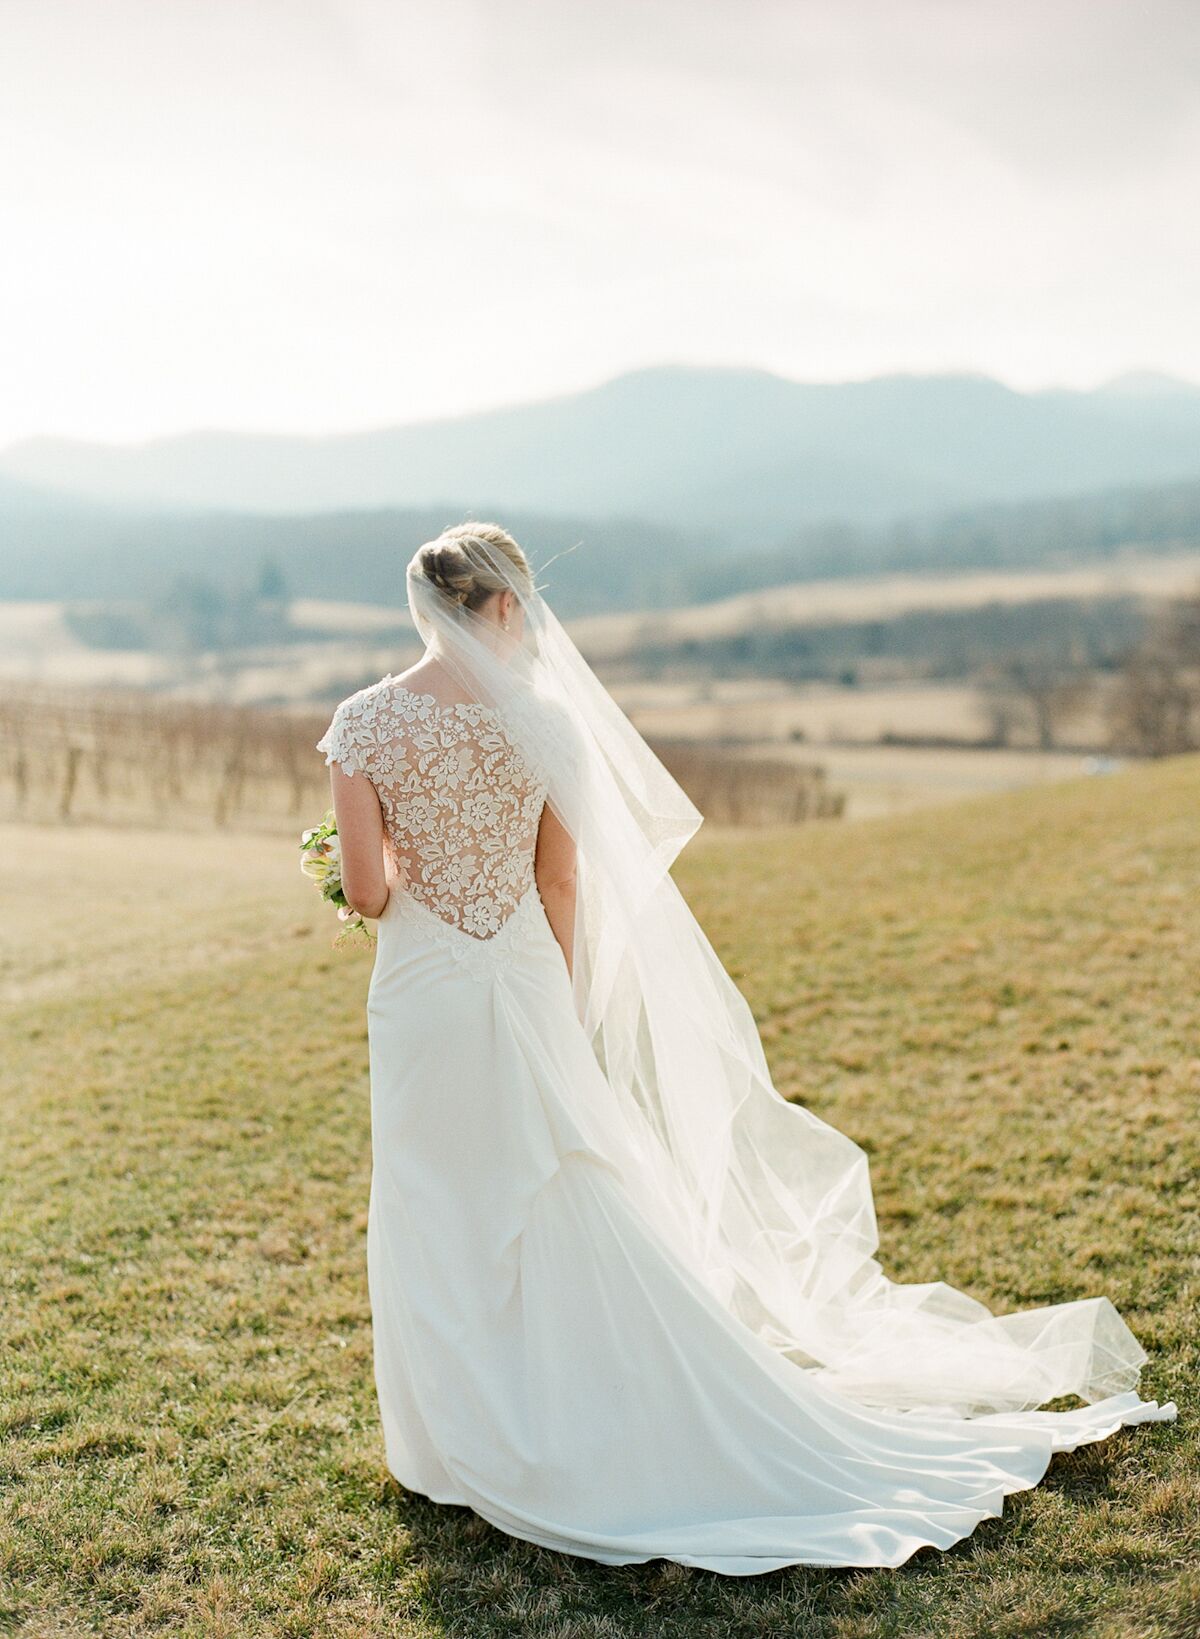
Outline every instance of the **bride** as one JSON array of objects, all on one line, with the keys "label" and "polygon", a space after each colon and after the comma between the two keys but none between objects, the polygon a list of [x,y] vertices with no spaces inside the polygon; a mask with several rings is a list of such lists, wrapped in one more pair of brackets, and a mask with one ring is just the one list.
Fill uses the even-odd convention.
[{"label": "bride", "polygon": [[[865,1152],[774,1088],[751,1014],[668,873],[701,817],[604,690],[539,594],[520,546],[495,523],[458,524],[418,550],[408,567],[408,603],[427,652],[418,664],[345,698],[318,746],[327,754],[349,903],[379,924],[367,1001],[373,1161],[367,1251],[375,1372],[388,1469],[403,1486],[437,1501],[468,1506],[512,1536],[612,1565],[663,1558],[737,1577],[801,1565],[896,1566],[923,1546],[950,1547],[1044,1475],[1053,1454],[1177,1412],[1136,1393],[1145,1353],[1105,1296],[997,1315],[946,1283],[895,1284],[882,1273]],[[1068,1410],[1036,1409],[1061,1396],[1082,1402]]]}]

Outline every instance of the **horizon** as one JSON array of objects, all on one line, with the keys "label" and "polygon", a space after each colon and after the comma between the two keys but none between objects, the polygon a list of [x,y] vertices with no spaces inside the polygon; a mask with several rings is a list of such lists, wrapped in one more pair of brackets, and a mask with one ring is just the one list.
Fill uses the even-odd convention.
[{"label": "horizon", "polygon": [[1161,383],[1164,391],[1200,392],[1200,382],[1156,367],[1144,366],[1123,370],[1088,385],[1076,386],[1056,382],[1033,388],[1021,388],[989,372],[965,368],[940,370],[897,369],[832,380],[791,377],[765,366],[730,363],[699,363],[671,360],[626,368],[580,387],[521,400],[513,400],[403,421],[379,422],[359,426],[306,431],[266,427],[241,427],[230,424],[179,427],[146,437],[92,438],[37,431],[0,443],[0,458],[24,445],[42,443],[81,444],[118,449],[130,449],[197,438],[222,437],[329,442],[414,427],[449,423],[583,396],[630,377],[670,371],[706,373],[763,374],[801,387],[836,387],[862,385],[882,380],[975,380],[992,382],[1018,395],[1028,397],[1061,392],[1085,394],[1115,390],[1125,384]]}]

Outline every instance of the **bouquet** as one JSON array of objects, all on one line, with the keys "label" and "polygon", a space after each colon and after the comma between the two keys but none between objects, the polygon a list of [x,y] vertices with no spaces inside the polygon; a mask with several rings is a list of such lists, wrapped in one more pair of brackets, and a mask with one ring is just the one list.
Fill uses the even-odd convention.
[{"label": "bouquet", "polygon": [[335,946],[357,933],[363,934],[370,943],[376,938],[368,927],[363,917],[348,904],[342,887],[340,842],[333,810],[327,810],[321,823],[303,832],[301,838],[301,870],[320,889],[323,898],[338,907],[338,917],[345,925],[333,942]]}]

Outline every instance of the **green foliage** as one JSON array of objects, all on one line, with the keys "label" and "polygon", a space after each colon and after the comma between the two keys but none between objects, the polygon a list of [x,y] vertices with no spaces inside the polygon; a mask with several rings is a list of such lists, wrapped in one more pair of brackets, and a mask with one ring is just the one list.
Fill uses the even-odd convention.
[{"label": "green foliage", "polygon": [[288,594],[286,578],[278,561],[274,556],[264,555],[261,561],[256,590],[257,599],[265,601],[286,599]]},{"label": "green foliage", "polygon": [[[1200,542],[1200,480],[1105,489],[1047,499],[922,512],[881,524],[838,521],[766,528],[751,523],[663,524],[639,515],[504,509],[502,519],[545,571],[546,595],[563,618],[606,612],[662,609],[818,578],[841,578],[899,571],[950,572],[963,569],[1052,569],[1129,554],[1186,550]],[[451,505],[438,509],[387,507],[281,516],[220,512],[124,512],[117,508],[30,512],[6,520],[0,496],[0,531],[7,536],[0,564],[0,597],[82,600],[142,597],[163,607],[180,591],[176,576],[185,575],[185,604],[198,604],[204,594],[185,566],[202,565],[201,582],[242,604],[331,596],[331,566],[336,566],[337,597],[397,608],[405,603],[403,567],[408,554],[448,524],[478,513]],[[245,592],[246,563],[259,563],[258,583]]]},{"label": "green foliage", "polygon": [[281,573],[266,560],[256,587],[226,584],[209,573],[178,572],[159,592],[145,600],[125,598],[67,603],[63,617],[69,630],[84,643],[99,649],[142,649],[171,653],[218,652],[296,640],[288,624],[286,594]]},{"label": "green foliage", "polygon": [[337,946],[347,943],[355,936],[360,936],[372,944],[376,936],[361,914],[353,910],[342,886],[340,841],[334,810],[327,809],[320,823],[305,830],[300,838],[301,870],[319,888],[323,900],[336,908],[343,928],[333,943]]},{"label": "green foliage", "polygon": [[[386,1475],[374,1390],[364,1254],[370,1155],[364,952],[328,950],[324,907],[295,870],[294,833],[280,833],[278,873],[261,870],[263,840],[179,838],[178,902],[167,887],[150,928],[117,948],[106,876],[83,857],[51,919],[87,931],[33,990],[6,1005],[0,1087],[5,1346],[0,1352],[0,1632],[117,1636],[528,1639],[1189,1639],[1200,1629],[1200,1450],[1195,1421],[1200,1057],[1200,861],[1195,844],[1200,762],[1195,756],[883,820],[742,833],[703,830],[677,867],[682,888],[753,1006],[781,1092],[806,1102],[870,1150],[885,1270],[901,1280],[948,1279],[1002,1310],[1108,1292],[1150,1352],[1143,1392],[1180,1403],[1179,1423],[1126,1430],[1100,1445],[1055,1458],[1046,1480],[945,1555],[928,1549],[895,1571],[794,1570],[732,1580],[662,1562],[611,1570],[514,1541],[471,1514],[405,1493]],[[39,957],[14,917],[0,932],[0,973],[11,986]],[[58,872],[95,840],[52,832]],[[212,860],[213,908],[196,907],[196,874]]]}]

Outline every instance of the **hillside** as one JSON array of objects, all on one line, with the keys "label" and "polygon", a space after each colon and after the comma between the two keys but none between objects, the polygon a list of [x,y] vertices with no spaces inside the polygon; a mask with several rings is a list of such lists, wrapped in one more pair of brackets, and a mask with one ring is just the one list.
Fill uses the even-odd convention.
[{"label": "hillside", "polygon": [[633,657],[651,645],[663,651],[697,649],[720,641],[802,629],[893,622],[915,612],[951,612],[1055,602],[1077,604],[1106,599],[1164,599],[1186,595],[1200,583],[1199,549],[1171,556],[1137,555],[1045,570],[971,570],[938,574],[901,573],[805,581],[768,587],[709,602],[662,611],[649,620],[638,614],[611,614],[575,621],[572,635],[593,663]]},{"label": "hillside", "polygon": [[13,445],[0,456],[0,472],[29,483],[139,504],[280,513],[399,507],[416,509],[635,516],[661,528],[766,536],[834,518],[861,525],[948,508],[1069,493],[1105,485],[1162,483],[1200,478],[1200,388],[1152,379],[1133,389],[1116,384],[1093,391],[1017,392],[982,374],[894,375],[831,384],[793,381],[759,369],[665,365],[628,372],[584,391],[451,418],[321,438],[204,431],[127,447],[38,438]]},{"label": "hillside", "polygon": [[1182,1639],[1200,1626],[1200,1445],[1190,1408],[1200,1362],[1195,1327],[1200,1009],[1199,757],[882,820],[769,833],[701,833],[676,867],[681,887],[754,1008],[778,1085],[864,1144],[870,1153],[885,1270],[901,1280],[948,1279],[1003,1311],[1103,1292],[1117,1303],[1149,1351],[1144,1392],[1180,1403],[1178,1424],[1127,1430],[1100,1446],[1056,1457],[1046,1480],[945,1556],[926,1551],[898,1570],[848,1574],[802,1570],[733,1582],[659,1563],[613,1570],[559,1559],[388,1482],[374,1397],[364,1257],[369,1181],[369,1112],[364,1008],[370,952],[331,950],[334,925],[297,869],[296,838],[0,826],[0,842],[21,862],[22,911],[0,927],[0,1005],[9,1049],[0,1065],[0,1238],[10,1273],[0,1392],[6,1435],[0,1558],[4,1619],[13,1632],[238,1639],[318,1633],[331,1639],[471,1635],[473,1639],[695,1639],[804,1632],[805,1639]]},{"label": "hillside", "polygon": [[[654,609],[706,602],[786,584],[904,572],[946,576],[965,569],[1050,571],[1128,556],[1200,549],[1200,483],[1199,479],[1185,483],[1105,488],[1076,495],[915,515],[875,527],[837,523],[759,535],[748,527],[696,530],[631,515],[501,511],[501,520],[527,548],[553,606],[565,617]],[[253,584],[263,564],[272,564],[292,597],[396,606],[404,600],[403,569],[414,548],[469,513],[467,508],[357,510],[272,516],[241,512],[139,508],[124,504],[98,505],[0,480],[0,600],[170,600],[182,579],[230,596]]]}]

